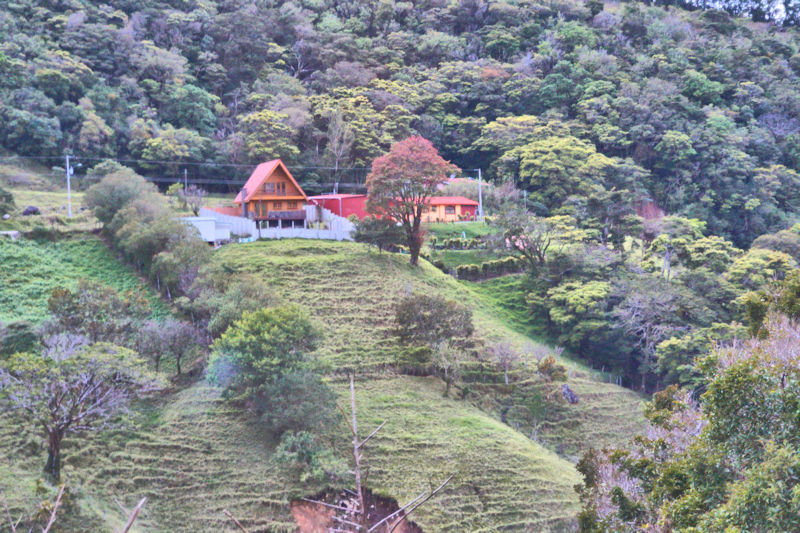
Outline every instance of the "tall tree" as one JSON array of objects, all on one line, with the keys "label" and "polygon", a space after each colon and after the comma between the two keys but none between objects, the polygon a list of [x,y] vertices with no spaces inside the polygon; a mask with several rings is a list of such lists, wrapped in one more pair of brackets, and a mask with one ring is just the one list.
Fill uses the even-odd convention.
[{"label": "tall tree", "polygon": [[44,430],[48,444],[48,456],[45,471],[58,481],[62,464],[61,449],[65,435],[102,430],[110,425],[114,417],[124,412],[130,400],[142,394],[156,390],[159,384],[155,377],[148,373],[143,363],[130,350],[105,343],[86,346],[84,338],[67,335],[60,335],[50,340],[43,354],[17,353],[7,359],[0,371],[0,389],[5,404],[12,409],[22,411],[26,417]]},{"label": "tall tree", "polygon": [[456,167],[443,159],[430,141],[418,136],[413,136],[392,145],[389,153],[374,160],[371,171],[367,178],[368,197],[367,204],[368,211],[379,216],[387,216],[400,222],[404,231],[412,265],[418,265],[418,259],[424,236],[421,226],[423,212],[432,196],[436,193],[438,186],[446,181],[448,175],[456,171]]}]

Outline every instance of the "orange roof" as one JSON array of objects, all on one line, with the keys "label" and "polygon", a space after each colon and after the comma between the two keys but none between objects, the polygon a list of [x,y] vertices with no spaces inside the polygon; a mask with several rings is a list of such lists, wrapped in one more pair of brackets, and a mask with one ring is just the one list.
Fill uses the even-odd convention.
[{"label": "orange roof", "polygon": [[[271,176],[276,169],[280,166],[285,173],[300,192],[304,198],[308,198],[306,194],[280,159],[277,159],[259,164],[245,183],[244,188],[247,193],[245,202],[250,200],[263,182]],[[233,202],[240,205],[242,201],[242,192],[240,191]]]},{"label": "orange roof", "polygon": [[461,196],[435,196],[430,198],[430,205],[458,205],[479,206],[478,202],[472,200]]}]

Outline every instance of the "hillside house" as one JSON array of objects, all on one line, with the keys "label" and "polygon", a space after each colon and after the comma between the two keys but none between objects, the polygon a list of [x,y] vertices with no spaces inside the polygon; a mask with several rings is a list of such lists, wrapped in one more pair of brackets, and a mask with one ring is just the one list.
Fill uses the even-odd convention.
[{"label": "hillside house", "polygon": [[[459,196],[436,196],[429,199],[429,205],[423,209],[423,222],[451,222],[475,219],[478,202]],[[343,194],[331,194],[309,197],[309,201],[321,206],[339,216],[346,217],[356,215],[360,220],[368,215],[365,208],[367,195]]]},{"label": "hillside house", "polygon": [[308,197],[281,160],[278,159],[259,164],[255,169],[234,201],[238,208],[241,215],[256,221],[261,227],[305,227],[306,213],[304,208],[308,203]]},{"label": "hillside house", "polygon": [[461,196],[435,196],[430,199],[429,206],[423,209],[422,222],[452,222],[464,220],[474,220],[476,215],[476,210],[479,204],[475,201]]}]

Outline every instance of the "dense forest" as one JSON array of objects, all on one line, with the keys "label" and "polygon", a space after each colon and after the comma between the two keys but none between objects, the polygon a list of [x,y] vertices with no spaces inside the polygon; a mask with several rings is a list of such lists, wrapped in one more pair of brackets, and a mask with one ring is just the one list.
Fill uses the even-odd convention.
[{"label": "dense forest", "polygon": [[0,12],[1,141],[10,151],[31,156],[51,156],[56,166],[65,151],[75,155],[89,174],[103,158],[127,161],[143,174],[172,178],[187,170],[191,178],[242,179],[251,164],[278,156],[296,168],[303,183],[362,180],[371,161],[395,142],[415,132],[432,141],[443,155],[472,176],[478,167],[494,181],[511,181],[530,192],[528,206],[540,215],[614,210],[637,201],[652,201],[667,213],[705,220],[708,231],[743,247],[765,232],[783,229],[796,207],[800,150],[800,58],[795,30],[737,19],[722,11],[693,11],[634,3],[506,1],[338,2],[111,0],[107,2],[14,0]]},{"label": "dense forest", "polygon": [[[380,419],[377,409],[407,409],[376,458],[375,493],[388,494],[390,481],[429,483],[453,463],[454,495],[465,507],[443,506],[420,517],[427,530],[464,530],[480,518],[482,530],[681,531],[795,531],[800,527],[798,347],[800,306],[800,8],[798,0],[616,2],[564,0],[7,0],[0,8],[0,163],[0,230],[22,243],[2,242],[0,309],[13,319],[0,328],[0,401],[23,410],[29,389],[39,389],[49,477],[60,479],[65,436],[95,430],[147,397],[146,430],[89,442],[95,460],[115,459],[122,442],[134,458],[106,469],[113,488],[138,494],[140,479],[165,493],[153,502],[152,524],[220,530],[207,502],[227,501],[258,530],[292,529],[289,500],[348,485],[333,417],[335,400],[350,397],[356,466],[360,460],[354,384],[341,379],[358,373],[369,423]],[[197,215],[209,191],[230,195],[259,162],[282,158],[306,191],[368,192],[367,210],[384,218],[353,219],[355,243],[289,240],[210,247],[178,217]],[[50,401],[54,385],[74,375],[77,391],[88,368],[107,388],[109,400],[89,423],[52,415],[53,405],[72,414],[83,411]],[[420,224],[422,209],[431,194],[478,196],[476,182],[455,177],[481,177],[485,221]],[[0,445],[30,460],[0,464],[0,481],[24,474],[32,488],[35,440],[7,410],[0,410]],[[65,154],[72,157],[82,209],[64,219],[60,189]],[[230,474],[241,477],[238,487],[175,499],[170,491],[190,490]],[[150,449],[177,449],[162,477],[140,477],[137,460],[161,468],[162,457]],[[68,514],[80,530],[109,513],[99,507]],[[94,471],[88,458],[67,454],[64,477]],[[249,508],[257,482],[287,486],[264,489],[264,500]],[[415,205],[396,192],[426,186]],[[50,204],[27,217],[28,200]],[[183,420],[200,412],[203,431]],[[184,446],[212,427],[202,444]],[[16,494],[15,513],[30,501]],[[35,186],[15,174],[36,174]],[[120,480],[129,467],[132,489]],[[636,419],[646,394],[645,419]]]}]

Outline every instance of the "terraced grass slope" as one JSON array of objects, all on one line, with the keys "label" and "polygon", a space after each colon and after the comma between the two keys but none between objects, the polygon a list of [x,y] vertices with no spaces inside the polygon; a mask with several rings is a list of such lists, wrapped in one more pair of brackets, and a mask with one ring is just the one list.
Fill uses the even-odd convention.
[{"label": "terraced grass slope", "polygon": [[[593,380],[584,367],[568,360],[571,387],[582,397],[578,406],[563,405],[549,409],[546,422],[528,428],[524,417],[510,417],[508,425],[500,421],[504,402],[513,395],[536,395],[542,383],[522,384],[515,393],[490,384],[477,385],[467,401],[442,397],[443,383],[437,379],[396,375],[391,368],[397,347],[388,335],[394,302],[409,291],[437,292],[473,307],[479,338],[509,338],[519,345],[534,342],[495,317],[496,306],[478,292],[424,263],[419,269],[408,266],[406,256],[379,254],[359,244],[321,241],[272,241],[225,247],[213,259],[233,270],[254,272],[267,278],[282,298],[308,306],[325,334],[318,356],[329,368],[333,387],[346,405],[347,389],[340,369],[358,367],[357,397],[361,428],[366,429],[389,420],[368,448],[369,487],[402,503],[452,472],[457,474],[445,493],[415,513],[415,520],[427,531],[570,530],[578,504],[572,486],[579,481],[570,456],[586,445],[599,446],[619,441],[639,427],[639,397],[629,391]],[[124,517],[114,500],[130,508],[142,495],[149,498],[136,531],[236,531],[221,511],[228,508],[251,532],[295,530],[288,504],[294,498],[315,493],[324,487],[304,484],[273,460],[274,443],[259,425],[222,401],[217,390],[200,381],[168,391],[159,399],[137,405],[128,428],[65,443],[64,476],[75,496],[65,531],[117,531]],[[45,453],[36,431],[0,412],[0,484],[13,512],[33,504]],[[348,453],[345,424],[331,430],[331,442],[344,458]],[[52,275],[49,270],[37,271],[27,261],[20,268],[35,279]],[[122,268],[108,255],[106,268]]]},{"label": "terraced grass slope", "polygon": [[157,315],[166,312],[166,308],[155,293],[127,266],[119,262],[100,239],[90,234],[83,233],[76,237],[54,242],[23,239],[12,241],[4,236],[0,238],[0,321],[27,320],[35,323],[45,318],[47,311],[47,301],[53,288],[61,287],[74,288],[81,278],[99,281],[121,292],[130,291],[143,291],[150,300]]},{"label": "terraced grass slope", "polygon": [[[535,354],[546,353],[547,348],[525,334],[519,311],[504,306],[505,297],[490,298],[492,291],[470,283],[458,282],[423,260],[417,269],[408,265],[408,256],[373,252],[365,245],[345,242],[285,240],[260,242],[222,248],[215,256],[215,261],[229,269],[255,273],[266,278],[282,297],[307,307],[316,318],[324,333],[324,344],[317,354],[333,370],[357,367],[361,373],[375,374],[393,365],[398,348],[390,336],[393,316],[393,304],[409,292],[437,293],[473,308],[476,337],[484,340],[507,339],[521,348],[527,347],[528,359],[522,361],[523,366],[533,367]],[[621,443],[642,426],[641,405],[642,397],[631,391],[603,382],[599,375],[577,361],[563,359],[570,373],[569,383],[582,400],[559,420],[547,420],[540,435],[563,454],[574,456],[587,447]],[[489,402],[483,408],[499,417],[503,405]],[[521,427],[520,431],[531,435],[532,428]]]},{"label": "terraced grass slope", "polygon": [[[130,507],[144,495],[149,498],[137,531],[236,531],[221,512],[228,508],[251,531],[295,531],[289,508],[290,499],[316,492],[320,487],[304,486],[272,461],[274,442],[221,400],[216,390],[200,382],[152,405],[140,406],[135,422],[139,427],[108,434],[80,444],[68,442],[63,477],[79,495],[80,520],[86,531],[116,530],[123,518],[113,499]],[[442,398],[438,381],[432,378],[390,377],[357,383],[357,401],[360,425],[366,429],[388,420],[367,451],[370,487],[378,493],[406,501],[450,473],[457,474],[443,495],[419,510],[415,520],[427,531],[493,531],[512,528],[540,531],[567,530],[578,507],[572,487],[579,479],[571,464],[465,402]],[[0,482],[9,496],[12,511],[33,503],[32,493],[44,458],[41,448],[21,446],[24,441],[36,442],[33,434],[19,435],[6,418],[0,426],[0,450],[16,449],[0,461]],[[346,428],[340,428],[337,449],[347,454]],[[345,400],[347,385],[343,382],[333,384]]]}]

